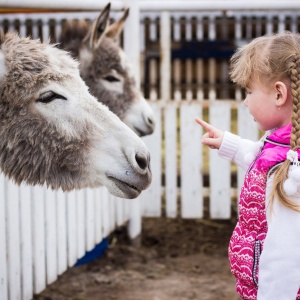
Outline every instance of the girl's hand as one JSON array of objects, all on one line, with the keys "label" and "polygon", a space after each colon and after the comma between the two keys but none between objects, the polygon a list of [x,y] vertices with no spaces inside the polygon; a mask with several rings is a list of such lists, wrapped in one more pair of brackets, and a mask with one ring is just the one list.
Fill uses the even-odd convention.
[{"label": "girl's hand", "polygon": [[198,118],[195,118],[195,121],[203,127],[207,132],[203,135],[202,140],[202,144],[209,146],[212,149],[219,149],[222,143],[224,135],[224,132],[214,127],[202,120]]}]

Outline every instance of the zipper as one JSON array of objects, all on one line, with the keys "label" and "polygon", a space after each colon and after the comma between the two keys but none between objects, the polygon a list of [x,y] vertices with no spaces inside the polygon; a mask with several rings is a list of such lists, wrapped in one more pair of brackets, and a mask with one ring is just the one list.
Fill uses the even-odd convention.
[{"label": "zipper", "polygon": [[260,147],[258,152],[255,158],[249,167],[247,171],[248,174],[252,169],[252,168],[257,160],[262,151],[263,148],[265,144],[265,141],[261,147]]},{"label": "zipper", "polygon": [[260,240],[255,240],[254,249],[254,259],[252,273],[252,277],[254,282],[257,287],[258,285],[257,274],[259,262],[259,260],[261,252],[261,244]]}]

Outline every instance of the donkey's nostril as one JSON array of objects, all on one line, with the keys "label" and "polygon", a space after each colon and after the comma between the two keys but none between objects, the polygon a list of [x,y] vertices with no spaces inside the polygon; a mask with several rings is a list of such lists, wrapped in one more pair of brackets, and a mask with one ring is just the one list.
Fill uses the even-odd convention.
[{"label": "donkey's nostril", "polygon": [[138,153],[137,153],[135,157],[136,159],[136,161],[139,166],[142,170],[145,170],[146,169],[148,165],[148,160],[146,156],[145,158],[145,156]]},{"label": "donkey's nostril", "polygon": [[154,122],[153,118],[149,117],[148,118],[148,124],[153,125],[154,123]]}]

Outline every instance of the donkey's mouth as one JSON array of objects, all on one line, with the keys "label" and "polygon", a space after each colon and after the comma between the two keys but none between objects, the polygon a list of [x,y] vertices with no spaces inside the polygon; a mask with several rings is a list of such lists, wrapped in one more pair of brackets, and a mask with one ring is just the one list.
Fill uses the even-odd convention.
[{"label": "donkey's mouth", "polygon": [[133,128],[135,132],[139,137],[143,137],[144,136],[148,134],[135,126]]},{"label": "donkey's mouth", "polygon": [[126,195],[126,198],[131,199],[135,198],[139,196],[141,192],[141,190],[135,186],[122,180],[116,178],[110,175],[107,175],[108,178],[113,181],[118,188]]}]

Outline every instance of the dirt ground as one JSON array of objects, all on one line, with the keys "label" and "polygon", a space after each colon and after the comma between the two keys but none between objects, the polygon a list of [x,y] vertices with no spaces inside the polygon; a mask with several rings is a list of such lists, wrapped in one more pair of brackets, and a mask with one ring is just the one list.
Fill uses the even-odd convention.
[{"label": "dirt ground", "polygon": [[51,285],[42,293],[35,296],[35,300],[155,300],[235,300],[239,299],[235,291],[235,281],[229,270],[229,265],[227,257],[227,250],[228,242],[236,221],[189,220],[175,219],[163,218],[144,218],[143,223],[143,230],[139,247],[132,244],[127,237],[125,228],[120,228],[109,237],[110,246],[103,256],[87,264],[72,268],[65,272],[55,283]]}]

